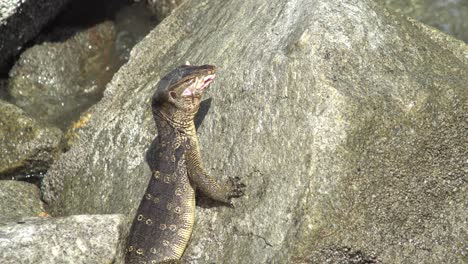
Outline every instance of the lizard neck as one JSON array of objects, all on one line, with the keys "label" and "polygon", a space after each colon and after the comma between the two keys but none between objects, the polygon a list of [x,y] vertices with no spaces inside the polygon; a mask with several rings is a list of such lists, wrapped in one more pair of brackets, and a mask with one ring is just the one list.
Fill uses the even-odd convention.
[{"label": "lizard neck", "polygon": [[162,109],[154,109],[153,113],[156,124],[158,129],[158,133],[163,134],[170,134],[165,132],[174,131],[178,133],[182,133],[192,137],[196,135],[195,127],[194,123],[193,116],[181,111],[165,111]]}]

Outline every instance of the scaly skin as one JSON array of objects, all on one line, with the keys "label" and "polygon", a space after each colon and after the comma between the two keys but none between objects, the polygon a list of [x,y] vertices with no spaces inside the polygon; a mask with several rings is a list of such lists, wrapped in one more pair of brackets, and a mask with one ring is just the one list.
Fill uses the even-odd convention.
[{"label": "scaly skin", "polygon": [[203,93],[214,78],[215,67],[210,65],[198,66],[183,65],[170,72],[159,82],[152,100],[152,108],[158,131],[158,147],[153,162],[154,166],[152,175],[146,191],[138,209],[130,231],[127,248],[126,263],[130,264],[177,263],[185,249],[193,229],[195,209],[195,190],[198,189],[211,198],[215,200],[230,204],[230,198],[241,196],[244,185],[235,182],[225,185],[220,184],[212,177],[206,173],[203,167],[194,122],[194,117],[199,107]]}]

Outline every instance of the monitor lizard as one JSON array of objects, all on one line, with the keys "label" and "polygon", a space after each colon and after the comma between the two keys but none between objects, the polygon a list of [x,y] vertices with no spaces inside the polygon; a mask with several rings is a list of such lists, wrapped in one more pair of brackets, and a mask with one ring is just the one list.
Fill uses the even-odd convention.
[{"label": "monitor lizard", "polygon": [[199,190],[212,199],[231,205],[231,198],[242,196],[245,185],[239,182],[239,178],[232,179],[225,184],[220,183],[206,172],[203,167],[194,122],[194,118],[199,108],[203,93],[213,81],[215,77],[216,67],[209,65],[198,66],[182,65],[165,75],[159,82],[152,98],[152,109],[158,132],[157,147],[153,160],[152,175],[138,209],[130,231],[126,251],[125,263],[133,264],[177,263],[184,251],[191,235],[194,222],[195,206],[195,191]]}]

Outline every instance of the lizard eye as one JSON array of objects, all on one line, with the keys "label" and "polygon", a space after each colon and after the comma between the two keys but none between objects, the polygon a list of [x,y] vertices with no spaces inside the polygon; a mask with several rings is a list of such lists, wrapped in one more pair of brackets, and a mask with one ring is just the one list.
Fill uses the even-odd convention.
[{"label": "lizard eye", "polygon": [[177,93],[173,91],[172,91],[168,94],[172,97],[170,98],[176,99],[177,97]]}]

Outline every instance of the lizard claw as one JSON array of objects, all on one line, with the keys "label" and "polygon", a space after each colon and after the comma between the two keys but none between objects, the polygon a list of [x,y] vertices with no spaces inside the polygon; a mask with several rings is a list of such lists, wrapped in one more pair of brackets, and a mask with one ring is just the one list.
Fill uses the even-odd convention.
[{"label": "lizard claw", "polygon": [[[239,177],[229,178],[231,185],[231,190],[229,194],[229,198],[236,198],[240,197],[244,195],[244,190],[246,186],[244,183],[240,182],[240,178]],[[232,206],[232,201],[231,204]]]}]

